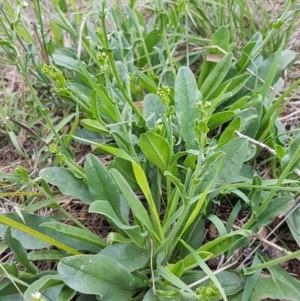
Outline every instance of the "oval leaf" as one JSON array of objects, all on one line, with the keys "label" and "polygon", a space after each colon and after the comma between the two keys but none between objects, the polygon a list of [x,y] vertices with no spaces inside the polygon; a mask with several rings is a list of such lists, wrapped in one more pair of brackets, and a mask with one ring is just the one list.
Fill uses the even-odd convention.
[{"label": "oval leaf", "polygon": [[69,287],[82,293],[100,295],[102,301],[120,300],[128,300],[135,292],[136,284],[133,277],[125,267],[114,259],[101,255],[83,255],[79,256],[73,256],[62,259],[58,265],[58,272],[62,279]]},{"label": "oval leaf", "polygon": [[95,155],[89,154],[86,159],[85,166],[86,175],[89,188],[92,195],[95,200],[105,200],[109,202],[114,210],[118,217],[122,219],[121,209],[121,205],[119,193],[119,189],[110,173],[104,165]]},{"label": "oval leaf", "polygon": [[102,250],[99,254],[105,256],[112,258],[116,260],[120,263],[125,266],[128,271],[131,272],[135,271],[135,270],[143,268],[146,265],[150,258],[150,251],[142,248],[140,248],[134,244],[130,243],[132,244],[117,244],[109,246]]},{"label": "oval leaf", "polygon": [[190,69],[186,67],[181,67],[178,72],[175,82],[175,110],[181,134],[186,145],[186,149],[197,149],[197,144],[193,134],[194,124],[196,119],[201,119],[201,114],[196,108],[197,103],[202,100],[202,95],[198,89],[196,81],[194,75]]},{"label": "oval leaf", "polygon": [[58,167],[50,167],[44,169],[40,171],[39,176],[49,183],[58,187],[58,188],[63,194],[76,197],[84,203],[86,204],[90,204],[94,201],[92,196],[87,185],[85,184],[83,180],[75,177],[72,172],[67,169]]},{"label": "oval leaf", "polygon": [[141,135],[140,140],[140,146],[146,157],[151,163],[157,167],[163,172],[167,170],[169,161],[170,159],[170,147],[166,140],[160,136],[152,132],[148,132],[146,133]]}]

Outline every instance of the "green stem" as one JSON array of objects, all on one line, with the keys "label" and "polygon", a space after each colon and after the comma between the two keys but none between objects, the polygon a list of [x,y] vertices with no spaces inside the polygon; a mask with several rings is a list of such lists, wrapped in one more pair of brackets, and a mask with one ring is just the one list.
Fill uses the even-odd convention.
[{"label": "green stem", "polygon": [[136,15],[136,14],[133,10],[133,13],[136,25],[137,30],[139,35],[142,42],[142,46],[144,51],[145,58],[146,56],[147,63],[150,69],[152,66],[150,56],[148,51],[147,46],[145,42],[145,38],[144,38],[139,25],[138,22]]},{"label": "green stem", "polygon": [[166,260],[167,260],[170,253],[172,251],[171,248],[174,248],[176,244],[174,244],[174,240],[176,240],[179,238],[177,237],[180,232],[189,212],[189,201],[183,204],[183,211],[176,224],[169,235],[163,242],[155,251],[154,254],[154,258],[156,258],[160,253],[165,251],[166,255]]},{"label": "green stem", "polygon": [[205,137],[206,139],[206,135],[203,131],[202,133],[201,131],[198,143],[199,149],[198,157],[196,167],[192,180],[192,185],[189,192],[188,197],[191,198],[193,197],[197,188],[199,184],[198,180],[200,176],[201,171],[202,157],[204,145]]},{"label": "green stem", "polygon": [[126,90],[122,81],[116,68],[114,59],[111,52],[106,53],[108,54],[109,62],[112,69],[112,72],[118,84],[118,88],[120,89],[126,100],[132,109],[138,117],[139,118],[143,118],[142,114],[134,104],[132,100]]},{"label": "green stem", "polygon": [[80,166],[73,160],[68,158],[66,158],[65,162],[64,162],[66,166],[67,166],[73,171],[79,175],[84,179],[86,179],[86,176],[84,172],[84,169]]},{"label": "green stem", "polygon": [[255,271],[256,270],[261,269],[268,268],[272,266],[277,265],[283,262],[293,259],[297,257],[300,257],[300,250],[297,251],[291,254],[286,255],[276,259],[260,264],[249,267],[244,269],[246,273]]},{"label": "green stem", "polygon": [[41,35],[44,47],[45,52],[46,52],[48,58],[48,55],[45,39],[43,23],[41,14],[40,1],[41,0],[37,0],[35,1],[34,2],[34,6],[36,11],[36,15],[38,20],[41,31]]},{"label": "green stem", "polygon": [[268,186],[256,185],[241,183],[237,184],[228,184],[214,190],[215,191],[221,191],[227,188],[236,188],[249,189],[249,190],[254,188],[258,189],[269,190],[274,190],[278,191],[279,190],[284,191],[295,192],[299,192],[299,187],[294,187],[276,186]]},{"label": "green stem", "polygon": [[[31,94],[35,101],[37,105],[41,112],[43,112],[43,107],[41,102],[37,96],[32,85],[30,80],[28,76],[27,70],[25,70],[24,66],[20,60],[18,60],[18,63],[22,71],[22,73],[27,84],[30,90]],[[51,131],[52,131],[58,142],[61,146],[63,150],[63,153],[67,156],[65,157],[70,158],[70,155],[65,146],[61,138],[57,132],[50,119],[47,113],[42,113]]]},{"label": "green stem", "polygon": [[[290,99],[287,100],[282,104],[279,110],[278,108],[280,105],[293,90],[295,95],[298,89],[295,92],[294,89],[298,87],[300,83],[300,79],[299,79],[291,85],[272,105],[267,111],[261,122],[259,133],[258,132],[259,141],[263,141],[265,138],[270,129],[270,128],[274,123],[277,118],[282,112],[285,108],[288,103],[289,103]],[[276,110],[276,113],[272,119],[271,118],[273,114]]]},{"label": "green stem", "polygon": [[[258,48],[255,52],[252,57],[254,58],[259,54],[261,50],[265,48],[265,46],[271,38],[274,33],[278,28],[276,28],[272,27],[271,31],[269,33],[266,37],[262,42]],[[283,20],[291,5],[291,0],[289,0],[288,3],[285,8],[283,13],[281,15],[280,20],[279,18],[278,22],[282,21],[284,24],[284,21]]]},{"label": "green stem", "polygon": [[195,181],[198,179],[201,172],[202,152],[206,135],[205,133],[201,133],[199,139],[199,151],[196,169],[195,170],[191,188],[188,195],[187,200],[184,200],[183,208],[182,213],[178,220],[176,224],[169,235],[159,248],[156,250],[154,255],[156,256],[161,252],[165,250],[166,250],[166,258],[167,260],[169,256],[172,251],[176,246],[176,243],[174,243],[174,240],[180,238],[179,235],[190,212],[190,199],[193,197],[196,190],[198,186],[198,181]]},{"label": "green stem", "polygon": [[105,18],[105,5],[106,1],[102,1],[102,7],[101,18],[100,16],[102,26],[103,34],[103,40],[105,49],[108,56],[109,62],[112,69],[112,72],[118,84],[118,86],[125,98],[128,103],[132,109],[138,117],[139,118],[143,117],[142,116],[140,112],[134,104],[127,92],[120,77],[116,68],[114,59],[111,52],[107,50],[110,49],[110,45],[108,40],[106,27]]},{"label": "green stem", "polygon": [[166,51],[170,66],[171,70],[171,72],[174,78],[175,78],[176,74],[175,68],[174,67],[172,58],[170,50],[168,41],[166,33],[165,26],[163,26],[162,34],[163,38]]},{"label": "green stem", "polygon": [[110,46],[109,41],[107,35],[106,25],[105,20],[105,11],[106,1],[102,1],[101,13],[100,17],[103,33],[103,38],[104,46],[107,48],[111,47]]},{"label": "green stem", "polygon": [[[55,202],[52,206],[57,209],[67,218],[79,227],[90,232],[91,231],[87,228],[63,208],[62,206],[56,203]],[[40,191],[46,196],[52,198],[52,196],[48,194],[45,190],[40,187],[38,187],[39,191]]]},{"label": "green stem", "polygon": [[[277,190],[272,190],[267,197],[263,202],[259,208],[257,214],[257,216],[252,215],[251,217],[246,224],[245,223],[244,229],[248,229],[252,226],[255,221],[255,219],[259,217],[265,210],[271,201],[275,194],[276,194]],[[283,182],[295,164],[299,157],[300,153],[300,145],[299,145],[286,167],[283,171],[276,184],[276,186],[280,186]]]},{"label": "green stem", "polygon": [[[168,134],[169,146],[170,146],[169,153],[168,171],[171,173],[172,173],[172,165],[173,147],[173,143],[174,145],[173,139],[173,135],[172,122],[171,117],[172,119],[172,115],[167,117]],[[167,200],[169,200],[171,195],[171,181],[169,177],[167,177]],[[169,105],[166,105],[166,110],[168,110],[167,106]]]},{"label": "green stem", "polygon": [[[125,135],[126,139],[129,143],[129,150],[130,154],[133,158],[135,162],[139,165],[140,165],[140,163],[133,144],[132,145],[132,140],[130,136],[130,132],[128,129],[127,125],[124,123],[123,124],[123,119],[122,115],[119,110],[116,103],[114,103],[114,105],[116,108],[116,110],[115,110],[121,123],[120,126],[122,130],[124,135]],[[107,76],[106,78],[107,86],[109,87],[109,91],[111,95],[113,95],[112,90],[111,84]],[[125,119],[124,121],[126,121]]]},{"label": "green stem", "polygon": [[87,228],[74,217],[64,209],[58,204],[54,204],[53,207],[55,207],[57,209],[71,221],[76,225],[81,228],[85,230],[90,232],[91,231]]}]

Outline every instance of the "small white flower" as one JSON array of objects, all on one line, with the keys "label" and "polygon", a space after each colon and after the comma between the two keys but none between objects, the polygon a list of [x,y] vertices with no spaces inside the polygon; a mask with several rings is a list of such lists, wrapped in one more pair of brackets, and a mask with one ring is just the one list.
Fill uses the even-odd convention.
[{"label": "small white flower", "polygon": [[43,301],[45,300],[40,297],[42,296],[40,292],[35,292],[37,293],[32,293],[31,296],[32,296],[34,301]]}]

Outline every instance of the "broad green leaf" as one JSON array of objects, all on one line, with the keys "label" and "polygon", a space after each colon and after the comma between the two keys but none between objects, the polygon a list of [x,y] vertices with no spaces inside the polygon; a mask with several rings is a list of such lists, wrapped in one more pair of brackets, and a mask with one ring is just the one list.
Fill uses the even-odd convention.
[{"label": "broad green leaf", "polygon": [[125,198],[135,217],[137,219],[144,225],[148,231],[152,231],[152,227],[150,219],[148,214],[146,210],[139,199],[136,195],[132,190],[129,185],[118,171],[113,169],[110,171],[121,191],[125,197]]},{"label": "broad green leaf", "polygon": [[[162,238],[163,236],[160,220],[157,210],[154,203],[148,181],[144,171],[140,165],[125,151],[111,146],[94,143],[98,147],[125,160],[131,162],[136,181],[144,194],[149,206],[149,209],[155,229],[156,233],[157,233],[158,237]],[[122,182],[125,183],[125,187],[128,186],[129,190],[126,188],[126,192],[131,191],[130,187],[123,177],[121,177]],[[88,141],[80,138],[79,141]],[[122,175],[119,172],[117,173]]]},{"label": "broad green leaf", "polygon": [[107,134],[109,133],[109,131],[105,125],[104,125],[97,120],[87,119],[82,119],[80,122],[83,127],[91,131],[100,133]]},{"label": "broad green leaf", "polygon": [[52,58],[56,66],[58,66],[66,68],[70,70],[79,71],[80,73],[80,67],[78,63],[78,61],[74,52],[74,51],[71,50],[66,48],[58,48],[60,49],[56,49],[54,53],[52,54]]},{"label": "broad green leaf", "polygon": [[[10,264],[6,263],[2,263],[1,261],[0,265],[1,263],[0,273],[0,277],[7,277],[7,273],[16,277],[18,276],[19,272],[18,267],[17,269],[17,264],[13,262],[13,263]],[[29,259],[29,256],[28,257]]]},{"label": "broad green leaf", "polygon": [[215,164],[221,160],[221,158],[224,154],[224,153],[220,151],[217,151],[213,153],[206,158],[205,159],[203,166],[201,168],[201,175],[200,173],[201,179],[206,174],[211,173],[212,168]]},{"label": "broad green leaf", "polygon": [[114,259],[120,263],[130,272],[132,272],[136,270],[141,269],[147,264],[150,259],[150,250],[141,248],[131,243],[129,244],[116,244],[106,247],[98,254],[109,257]]},{"label": "broad green leaf", "polygon": [[68,84],[67,87],[68,91],[72,93],[73,94],[73,98],[72,99],[75,103],[79,105],[81,109],[87,113],[88,115],[92,115],[92,110],[91,112],[90,106],[91,106],[89,97],[86,95],[89,95],[91,93],[91,89],[85,86],[80,84],[72,83],[73,84]]},{"label": "broad green leaf", "polygon": [[[239,230],[230,233],[225,236],[214,239],[214,240],[207,243],[200,247],[197,251],[197,253],[201,254],[202,252],[207,254],[211,254],[210,258],[212,258],[224,253],[230,249],[240,238],[247,237],[251,234],[251,231],[243,230]],[[189,266],[189,268],[195,267],[198,265],[197,264],[192,254],[191,254],[184,258],[185,266],[185,267]]]},{"label": "broad green leaf", "polygon": [[[217,278],[225,292],[227,297],[228,296],[233,295],[244,288],[245,278],[243,275],[240,275],[234,272],[226,271],[224,271],[216,275]],[[184,276],[181,279],[188,285],[193,285],[193,289],[194,289],[200,286],[208,286],[210,283],[210,279],[203,281],[199,284],[197,284],[198,281],[207,276],[206,272],[201,271],[196,272],[190,275]]]},{"label": "broad green leaf", "polygon": [[147,293],[145,295],[143,299],[143,301],[159,301],[155,295],[154,294],[153,289],[149,289]]},{"label": "broad green leaf", "polygon": [[32,261],[58,261],[63,258],[69,255],[64,254],[61,252],[57,250],[48,250],[44,249],[46,250],[36,251],[35,251],[28,253],[28,259]]},{"label": "broad green leaf", "polygon": [[[157,87],[156,83],[143,73],[137,70],[136,73],[143,85],[152,93],[156,93],[157,91]],[[155,95],[151,94],[148,95],[152,95],[151,97],[155,96],[157,100],[158,101],[160,102],[159,98]],[[145,98],[145,103],[146,105],[146,100],[147,96]],[[156,112],[156,110],[153,110],[153,112]],[[148,102],[149,104],[151,103],[149,102]],[[149,110],[148,112],[150,112]]]},{"label": "broad green leaf", "polygon": [[[258,301],[266,299],[264,298],[279,299],[293,301],[298,301],[300,293],[300,282],[279,267],[278,266],[269,268],[276,279],[276,283],[272,277],[263,277],[259,278],[249,299],[249,301]],[[238,301],[242,300],[242,292],[241,292],[229,298],[229,301]]]},{"label": "broad green leaf", "polygon": [[256,44],[256,42],[251,40],[243,47],[242,52],[240,58],[237,62],[236,65],[236,67],[238,71],[242,71],[247,67],[251,60],[251,59],[250,55]]},{"label": "broad green leaf", "polygon": [[[207,49],[206,54],[215,54],[224,56],[224,50],[226,53],[229,49],[229,45],[230,35],[228,28],[224,26],[222,26],[215,32],[210,42],[209,46],[213,46],[212,47]],[[203,84],[206,79],[212,71],[216,65],[216,63],[205,60],[202,65],[201,70],[200,76],[198,82],[198,87],[200,88]],[[216,48],[219,47],[220,49]]]},{"label": "broad green leaf", "polygon": [[65,224],[58,222],[45,222],[47,223],[42,223],[40,226],[56,232],[76,239],[85,242],[99,247],[100,248],[105,248],[107,245],[105,241],[98,236],[94,234],[90,231],[86,230],[73,226]]},{"label": "broad green leaf", "polygon": [[251,138],[255,138],[260,126],[260,121],[258,117],[257,110],[254,108],[248,108],[238,113],[238,116],[241,118],[242,122],[241,129],[241,133]]},{"label": "broad green leaf", "polygon": [[25,221],[25,225],[17,214],[13,213],[8,213],[0,215],[0,236],[4,238],[4,233],[6,229],[6,225],[14,227],[12,230],[12,235],[22,244],[24,248],[29,249],[39,249],[47,247],[54,245],[72,254],[81,254],[75,250],[89,250],[95,252],[99,251],[99,248],[94,246],[77,240],[70,237],[66,240],[65,236],[55,232],[40,227],[41,224],[47,222],[56,222],[56,220],[45,216],[23,213],[23,217]]},{"label": "broad green leaf", "polygon": [[97,157],[92,154],[89,154],[86,159],[85,164],[85,168],[88,186],[92,196],[96,200],[107,200],[111,205],[118,217],[122,219],[121,209],[121,205],[118,187],[115,182],[111,174],[101,161]]},{"label": "broad green leaf", "polygon": [[[195,219],[191,225],[187,230],[182,237],[192,248],[196,250],[199,249],[203,242],[205,238],[206,234],[205,224],[206,220],[204,216],[203,215],[199,215],[197,219]],[[185,258],[188,254],[189,256],[189,251],[185,248],[180,247],[179,254],[178,256],[181,258]],[[210,257],[211,253],[209,253]]]},{"label": "broad green leaf", "polygon": [[216,180],[216,184],[220,184],[231,183],[234,178],[239,172],[244,162],[252,157],[255,153],[255,149],[246,139],[242,138],[238,138],[228,142],[228,143],[224,145],[217,150],[224,152],[225,154],[223,158],[223,165]]},{"label": "broad green leaf", "polygon": [[4,239],[5,243],[6,243],[13,253],[14,260],[18,262],[26,268],[30,273],[35,274],[37,273],[37,269],[35,265],[28,259],[27,253],[25,249],[22,245],[17,239],[13,237],[11,230],[11,227],[8,227],[5,232]]},{"label": "broad green leaf", "polygon": [[243,109],[249,100],[251,99],[250,96],[246,96],[242,97],[233,103],[228,109],[230,111],[234,111]]},{"label": "broad green leaf", "polygon": [[201,193],[208,190],[208,186],[214,185],[214,183],[219,174],[221,169],[223,165],[224,157],[225,153],[221,151],[217,151],[214,153],[205,160],[200,177],[201,180],[197,189],[197,193]]},{"label": "broad green leaf", "polygon": [[300,246],[300,210],[298,209],[296,210],[295,210],[287,220],[287,223],[291,232],[291,233],[293,236],[298,245],[299,248]]},{"label": "broad green leaf", "polygon": [[253,232],[257,232],[260,227],[265,226],[271,223],[274,219],[277,216],[285,210],[285,209],[292,200],[292,197],[284,196],[286,197],[280,197],[272,200],[267,207],[263,213],[259,215],[258,219],[250,228]]},{"label": "broad green leaf", "polygon": [[218,141],[218,146],[219,148],[235,138],[236,138],[234,131],[240,131],[241,123],[241,119],[242,118],[238,117],[236,118],[230,122],[230,123],[222,133]]},{"label": "broad green leaf", "polygon": [[124,224],[117,216],[113,210],[109,202],[105,201],[96,201],[89,207],[89,212],[100,214],[106,216],[109,220],[115,227],[115,228],[119,230],[123,230],[133,242],[135,242],[138,246],[143,247],[145,244],[145,237],[147,233],[148,232],[142,233],[141,234],[141,230],[140,226],[136,225],[131,226],[131,225]]},{"label": "broad green leaf", "polygon": [[226,229],[223,222],[222,221],[219,217],[213,214],[211,214],[207,216],[207,219],[211,221],[214,225],[216,228],[218,232],[221,237],[225,236],[227,233]]},{"label": "broad green leaf", "polygon": [[[145,96],[144,103],[144,108],[143,112],[148,128],[151,129],[155,128],[155,124],[159,119],[161,115],[165,114],[166,110],[166,108],[162,103],[158,96],[154,94],[148,94]],[[155,91],[156,93],[156,89],[155,87]]]},{"label": "broad green leaf", "polygon": [[125,66],[121,61],[117,61],[115,62],[118,75],[119,75],[122,82],[125,88],[128,89],[130,88],[130,79],[127,68]]},{"label": "broad green leaf", "polygon": [[81,130],[76,131],[75,135],[71,138],[74,138],[75,142],[77,140],[81,143],[83,144],[90,145],[94,143],[100,143],[98,144],[104,143],[108,143],[112,141],[113,140],[111,136],[112,135],[105,135],[103,134],[90,131],[84,128],[79,129]]},{"label": "broad green leaf", "polygon": [[244,86],[250,77],[250,74],[243,74],[236,76],[227,80],[220,85],[215,91],[214,90],[211,96],[210,94],[210,99],[214,99],[217,98],[223,91],[226,93],[230,93],[232,97],[233,96]]},{"label": "broad green leaf", "polygon": [[120,126],[121,125],[115,124],[108,125],[109,129],[110,127],[110,132],[114,139],[116,144],[118,147],[119,148],[126,151],[126,153],[130,153],[130,148],[131,146],[134,142],[126,138],[123,131]]},{"label": "broad green leaf", "polygon": [[[250,202],[252,210],[254,216],[257,216],[259,206],[260,206],[262,199],[262,193],[261,188],[252,188],[252,190],[249,195],[248,197],[250,200]],[[256,174],[255,174],[253,178],[253,182],[252,183],[253,185],[262,187],[262,180],[260,176]]]},{"label": "broad green leaf", "polygon": [[150,162],[161,170],[161,172],[165,172],[168,168],[168,166],[170,159],[170,155],[172,155],[170,152],[170,147],[166,140],[160,136],[150,131],[143,134],[140,137],[140,141],[139,141],[141,149],[143,152],[145,156],[149,161]]},{"label": "broad green leaf", "polygon": [[[68,301],[75,300],[72,298],[76,295],[76,291],[72,289],[65,285],[64,285],[59,293],[58,297],[58,301]],[[91,301],[90,298],[89,301]]]},{"label": "broad green leaf", "polygon": [[193,72],[189,68],[185,67],[181,67],[178,72],[175,82],[175,99],[174,97],[176,115],[178,122],[179,128],[187,149],[197,149],[197,145],[196,141],[194,137],[193,131],[195,124],[195,120],[201,120],[201,114],[196,108],[197,103],[202,100],[202,96],[198,89]]},{"label": "broad green leaf", "polygon": [[205,80],[200,87],[200,90],[202,94],[204,102],[210,100],[210,97],[214,92],[220,85],[224,79],[228,72],[231,64],[232,62],[232,55],[233,54],[229,53],[223,57],[208,75]]},{"label": "broad green leaf", "polygon": [[181,277],[184,272],[184,264],[182,260],[178,261],[174,264],[170,264],[168,265],[169,267],[169,271],[170,269],[171,273],[178,277]]},{"label": "broad green leaf", "polygon": [[[292,142],[288,148],[286,152],[286,154],[282,159],[281,166],[281,170],[284,170],[297,150],[297,149],[300,144],[300,133]],[[300,166],[300,159],[299,157],[292,169],[298,168],[299,170]]]},{"label": "broad green leaf", "polygon": [[75,300],[78,301],[99,301],[99,300],[96,295],[86,294],[80,294],[80,296]]},{"label": "broad green leaf", "polygon": [[122,175],[125,179],[128,184],[129,184],[133,191],[135,191],[139,190],[139,187],[137,183],[133,172],[132,165],[130,162],[119,157],[115,157],[113,161],[107,166],[108,170],[114,169],[121,173]]},{"label": "broad green leaf", "polygon": [[64,168],[56,167],[48,167],[40,171],[39,176],[46,181],[53,185],[57,186],[63,194],[73,196],[79,199],[86,204],[90,204],[94,201],[92,196],[87,185],[83,180],[75,177],[70,170]]},{"label": "broad green leaf", "polygon": [[43,277],[41,277],[41,278],[30,285],[25,292],[24,295],[25,300],[32,300],[32,294],[34,294],[37,292],[42,292],[45,290],[58,285],[63,284],[61,277],[58,275],[47,275]]},{"label": "broad green leaf", "polygon": [[58,272],[65,284],[66,284],[71,288],[79,292],[87,294],[95,294],[101,296],[101,301],[109,301],[113,300],[126,301],[134,294],[137,287],[135,280],[128,270],[121,264],[115,260],[106,256],[100,255],[82,255],[78,256],[74,256],[62,259],[58,265]]},{"label": "broad green leaf", "polygon": [[225,112],[221,112],[213,114],[210,118],[207,125],[210,131],[211,130],[216,129],[216,128],[225,123],[229,121],[235,117],[235,113],[230,111],[223,111]]},{"label": "broad green leaf", "polygon": [[154,28],[151,32],[149,32],[144,41],[148,54],[146,54],[144,48],[142,48],[142,50],[140,54],[140,59],[138,63],[139,68],[143,69],[142,68],[147,64],[147,57],[149,57],[148,53],[149,54],[152,53],[154,47],[159,43],[162,38],[162,31],[159,29],[158,28]]}]

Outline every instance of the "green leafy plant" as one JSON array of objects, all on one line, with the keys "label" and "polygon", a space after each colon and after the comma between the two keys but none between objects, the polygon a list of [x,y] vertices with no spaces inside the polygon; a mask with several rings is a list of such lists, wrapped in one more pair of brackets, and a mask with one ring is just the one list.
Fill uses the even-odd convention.
[{"label": "green leafy plant", "polygon": [[[33,179],[23,170],[19,170],[18,182],[34,188],[48,199],[27,205],[13,213],[5,213],[0,216],[0,233],[4,240],[3,247],[12,249],[15,264],[1,263],[0,276],[6,278],[1,285],[0,301],[10,298],[30,300],[73,300],[123,300],[258,300],[267,294],[261,290],[263,282],[266,287],[277,286],[267,296],[285,291],[289,282],[297,292],[298,282],[274,265],[298,256],[299,251],[278,259],[269,260],[265,255],[256,256],[252,266],[244,269],[234,269],[240,263],[232,257],[237,250],[247,246],[260,227],[269,225],[277,215],[288,207],[298,190],[299,182],[294,175],[299,166],[299,135],[290,143],[278,119],[277,110],[287,104],[285,97],[293,90],[294,86],[281,95],[277,91],[282,82],[281,73],[294,59],[294,52],[283,50],[285,41],[281,42],[277,51],[266,57],[261,54],[270,37],[256,33],[237,55],[233,52],[232,33],[224,26],[219,26],[205,49],[205,56],[197,78],[191,70],[192,55],[184,62],[172,58],[172,53],[181,41],[179,36],[167,36],[167,29],[175,31],[178,26],[175,21],[186,15],[180,1],[177,13],[169,12],[156,2],[153,27],[147,27],[140,13],[131,6],[126,7],[128,17],[123,20],[121,11],[116,7],[110,12],[116,28],[108,34],[106,22],[106,2],[94,8],[99,18],[97,25],[79,17],[70,22],[63,13],[62,7],[56,7],[60,19],[59,26],[68,32],[74,41],[74,48],[60,48],[61,39],[57,43],[56,47],[41,34],[46,56],[38,62],[34,71],[37,82],[33,86],[29,75],[28,62],[21,59],[14,40],[7,37],[1,44],[21,71],[32,94],[32,101],[51,130],[51,134],[45,142],[49,151],[55,158],[55,166],[42,168],[37,179]],[[90,214],[107,219],[111,230],[104,239],[93,233],[61,207],[51,185],[56,186],[61,193],[76,198],[86,205]],[[58,108],[70,107],[71,114],[57,125],[36,91],[44,84],[52,99],[59,102]],[[261,150],[269,151],[273,167],[271,180],[261,179],[256,163],[262,161]],[[87,154],[83,166],[76,162],[72,146],[80,144],[93,145],[94,153]],[[48,217],[30,213],[44,207],[56,208],[74,224],[63,223],[60,217]],[[233,209],[225,225],[213,209],[227,202],[226,198],[232,200]],[[57,270],[39,273],[33,262],[39,260],[57,262]],[[244,209],[250,211],[251,215],[247,222],[238,229],[233,230],[234,222]],[[205,226],[209,222],[217,228],[218,237],[206,242]],[[221,256],[229,261],[219,269],[212,270],[207,262]],[[260,270],[267,267],[273,277],[260,278]],[[114,157],[107,166],[101,159],[102,154],[109,154]],[[65,136],[62,129],[71,120],[75,121]],[[14,26],[13,33],[19,37],[21,28]],[[40,10],[39,1],[34,1],[36,11]],[[141,97],[143,101],[141,110],[137,105]],[[81,21],[82,32],[75,30]],[[217,56],[217,62],[210,59]]]}]

